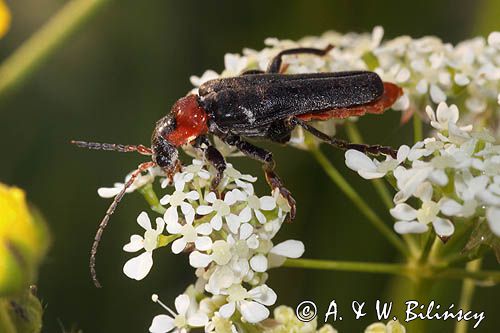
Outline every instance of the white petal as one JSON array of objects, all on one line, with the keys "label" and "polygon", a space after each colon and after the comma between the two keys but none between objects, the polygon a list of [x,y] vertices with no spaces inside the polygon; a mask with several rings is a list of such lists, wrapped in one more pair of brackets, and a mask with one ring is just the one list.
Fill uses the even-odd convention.
[{"label": "white petal", "polygon": [[196,212],[197,214],[202,215],[207,215],[214,211],[212,206],[203,205],[201,205],[197,207]]},{"label": "white petal", "polygon": [[161,234],[163,231],[165,227],[165,222],[162,217],[157,217],[155,221],[157,226],[156,228],[156,232],[159,234]]},{"label": "white petal", "polygon": [[268,267],[268,263],[267,258],[263,255],[260,254],[255,256],[250,259],[250,267],[256,272],[264,272],[266,271]]},{"label": "white petal", "polygon": [[205,251],[210,249],[212,245],[212,241],[210,237],[205,236],[199,237],[195,240],[195,248],[201,251]]},{"label": "white petal", "polygon": [[346,151],[345,156],[345,160],[346,166],[355,171],[359,171],[361,170],[375,172],[376,170],[376,166],[372,160],[367,156],[361,152],[351,149]]},{"label": "white petal", "polygon": [[260,303],[269,306],[273,305],[276,301],[277,300],[277,296],[275,292],[270,288],[266,285],[263,285],[256,287],[249,291],[248,293],[251,298]]},{"label": "white petal", "polygon": [[210,223],[213,229],[217,230],[218,232],[222,227],[222,218],[217,214],[211,219]]},{"label": "white petal", "polygon": [[209,194],[205,196],[205,200],[210,203],[214,203],[217,198],[216,194],[214,192],[210,192]]},{"label": "white petal", "polygon": [[440,202],[440,209],[442,213],[448,216],[455,216],[459,215],[462,211],[462,207],[459,203],[452,199],[447,198],[443,198]]},{"label": "white petal", "polygon": [[305,250],[304,244],[300,241],[296,240],[287,240],[283,242],[278,244],[271,249],[270,252],[271,253],[282,256],[290,258],[298,258],[302,256]]},{"label": "white petal", "polygon": [[270,196],[264,196],[259,199],[261,209],[267,211],[273,210],[276,206],[276,200],[274,197]]},{"label": "white petal", "polygon": [[240,239],[244,240],[248,238],[249,238],[253,231],[253,226],[249,223],[242,223],[240,227]]},{"label": "white petal", "polygon": [[226,217],[226,221],[230,231],[235,234],[238,233],[238,230],[241,223],[240,221],[240,217],[232,213],[227,216]]},{"label": "white petal", "polygon": [[428,226],[424,224],[414,221],[406,222],[408,221],[399,221],[394,224],[394,229],[397,233],[402,234],[415,233],[417,234],[426,232],[428,230]]},{"label": "white petal", "polygon": [[437,235],[444,237],[448,237],[452,235],[454,232],[455,228],[453,224],[450,220],[437,217],[432,223],[435,231]]},{"label": "white petal", "polygon": [[235,310],[235,302],[229,302],[231,303],[224,304],[224,305],[220,307],[219,312],[220,315],[224,318],[229,318],[234,314]]},{"label": "white petal", "polygon": [[178,216],[177,207],[168,207],[164,214],[164,220],[167,224],[167,226],[172,223],[177,223],[178,221]]},{"label": "white petal", "polygon": [[211,234],[212,230],[211,224],[207,222],[197,226],[195,229],[197,233],[203,235],[207,236]]},{"label": "white petal", "polygon": [[136,257],[132,258],[126,262],[123,269],[124,274],[130,278],[137,280],[141,280],[146,277],[153,265],[152,252],[145,252],[140,255]]},{"label": "white petal", "polygon": [[374,172],[363,170],[359,170],[358,173],[362,178],[367,179],[376,179],[381,178],[385,176],[386,172]]},{"label": "white petal", "polygon": [[247,246],[251,249],[257,249],[259,245],[259,243],[258,236],[256,234],[252,234],[246,241],[247,242]]},{"label": "white petal", "polygon": [[239,305],[240,312],[246,321],[250,323],[257,323],[269,317],[269,310],[263,305],[259,303],[251,301],[241,301]]},{"label": "white petal", "polygon": [[198,192],[193,190],[194,191],[191,191],[186,194],[186,198],[190,200],[198,200],[199,198],[200,197]]},{"label": "white petal", "polygon": [[142,236],[138,235],[132,235],[130,238],[130,242],[126,244],[123,246],[123,250],[127,252],[136,252],[142,249],[144,245],[144,240]]},{"label": "white petal", "polygon": [[190,304],[190,300],[189,296],[185,294],[180,294],[182,295],[177,296],[175,300],[175,307],[178,314],[182,315],[186,315],[188,309]]},{"label": "white petal", "polygon": [[151,230],[152,228],[151,223],[149,217],[147,213],[143,211],[144,212],[141,212],[137,218],[137,222],[140,226],[146,230]]},{"label": "white petal", "polygon": [[495,235],[500,236],[500,208],[494,207],[489,207],[486,212],[486,215],[490,228]]},{"label": "white petal", "polygon": [[181,205],[181,210],[184,215],[185,219],[187,224],[192,224],[194,220],[195,215],[195,211],[193,207],[189,204],[185,202],[182,202]]},{"label": "white petal", "polygon": [[441,88],[434,84],[431,84],[430,91],[430,95],[433,102],[436,103],[444,102],[446,99],[446,95],[442,90]]},{"label": "white petal", "polygon": [[405,203],[400,203],[402,204],[397,204],[394,208],[390,209],[390,214],[395,218],[399,220],[410,221],[416,219],[417,215],[417,210]]},{"label": "white petal", "polygon": [[193,251],[189,256],[189,262],[192,267],[197,268],[204,268],[208,266],[212,261],[212,257],[210,255],[204,254],[198,251]]},{"label": "white petal", "polygon": [[230,191],[226,193],[224,197],[224,202],[228,205],[230,206],[237,202],[238,197],[238,193],[234,193],[233,191]]},{"label": "white petal", "polygon": [[162,314],[154,317],[151,325],[149,329],[149,332],[154,333],[166,333],[171,331],[174,327],[174,319],[171,317],[167,315]]},{"label": "white petal", "polygon": [[160,204],[162,205],[166,205],[170,203],[170,200],[171,196],[172,195],[168,194],[166,195],[160,199]]},{"label": "white petal", "polygon": [[263,213],[258,210],[254,210],[255,215],[257,219],[261,224],[265,224],[267,221],[267,220]]},{"label": "white petal", "polygon": [[252,215],[250,207],[247,206],[240,212],[239,217],[242,223],[251,221]]},{"label": "white petal", "polygon": [[182,238],[176,239],[172,244],[172,252],[175,254],[177,254],[183,251],[187,244],[183,236]]},{"label": "white petal", "polygon": [[182,230],[182,225],[176,222],[172,222],[167,224],[167,229],[168,233],[173,234],[180,234]]},{"label": "white petal", "polygon": [[430,172],[432,173],[429,175],[429,179],[434,183],[440,186],[444,187],[448,182],[448,177],[445,172],[444,170],[440,169]]},{"label": "white petal", "polygon": [[103,198],[111,198],[116,196],[123,188],[123,186],[120,188],[116,187],[108,188],[99,188],[97,191],[99,196]]},{"label": "white petal", "polygon": [[431,122],[435,122],[436,121],[436,117],[434,112],[431,106],[426,106],[425,111]]},{"label": "white petal", "polygon": [[201,312],[198,312],[188,316],[187,321],[189,326],[194,327],[200,327],[204,326],[208,323],[208,319],[207,315]]},{"label": "white petal", "polygon": [[410,147],[406,145],[403,145],[399,147],[397,154],[397,159],[398,163],[400,163],[404,161],[407,157],[410,151]]}]

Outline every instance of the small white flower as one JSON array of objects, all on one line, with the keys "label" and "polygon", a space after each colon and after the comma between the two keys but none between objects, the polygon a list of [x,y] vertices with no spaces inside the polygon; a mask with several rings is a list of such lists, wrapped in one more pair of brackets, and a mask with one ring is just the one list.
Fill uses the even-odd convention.
[{"label": "small white flower", "polygon": [[157,226],[156,229],[152,229],[151,222],[146,212],[141,212],[137,219],[138,224],[145,229],[144,237],[135,234],[130,237],[130,242],[123,247],[123,250],[127,252],[136,252],[144,248],[145,252],[127,261],[123,268],[123,272],[130,278],[137,280],[142,280],[149,272],[153,264],[152,254],[153,250],[157,248],[158,244],[158,238],[163,232],[165,224],[162,218],[157,218],[156,221]]},{"label": "small white flower", "polygon": [[207,315],[197,309],[197,305],[193,303],[189,296],[184,293],[175,298],[175,308],[177,313],[169,308],[159,300],[157,295],[153,294],[152,297],[153,302],[160,304],[169,314],[162,314],[155,316],[149,329],[149,332],[154,333],[165,333],[169,332],[178,333],[186,333],[190,328],[203,327],[208,323],[208,319]]},{"label": "small white flower", "polygon": [[267,220],[262,211],[271,211],[275,209],[276,205],[276,199],[272,196],[268,196],[258,197],[254,195],[251,195],[246,198],[248,205],[240,212],[239,216],[242,222],[250,222],[252,215],[252,211],[259,223],[263,224],[267,222]]},{"label": "small white flower", "polygon": [[199,193],[193,190],[186,193],[184,189],[186,182],[178,173],[179,176],[176,179],[174,176],[175,187],[175,191],[171,195],[169,194],[165,195],[160,201],[160,204],[169,206],[165,212],[164,218],[167,223],[172,222],[178,222],[178,213],[177,208],[180,207],[183,214],[187,222],[192,224],[195,216],[195,211],[191,203],[188,202],[188,200],[194,201],[199,199]]},{"label": "small white flower", "polygon": [[258,179],[250,175],[243,174],[237,170],[230,164],[228,163],[224,172],[225,176],[223,185],[227,186],[231,182],[233,182],[240,188],[249,195],[253,195],[254,193],[253,183]]},{"label": "small white flower", "polygon": [[397,158],[395,159],[387,155],[386,160],[381,162],[376,159],[371,159],[363,153],[352,149],[346,151],[345,156],[345,163],[350,169],[357,172],[362,177],[366,179],[383,178],[387,173],[392,171],[405,160],[408,156],[410,149],[408,146],[404,145],[398,149]]},{"label": "small white flower", "polygon": [[[144,174],[140,174],[134,181],[132,185],[128,189],[127,187],[126,193],[131,193],[149,183],[153,182],[156,176],[162,175],[161,168],[155,167],[148,169],[148,173]],[[122,191],[125,184],[123,183],[115,183],[114,186],[109,188],[105,187],[99,188],[97,191],[99,196],[103,198],[110,198],[115,197],[118,193]],[[130,179],[132,172],[125,177],[125,183]]]},{"label": "small white flower", "polygon": [[228,303],[224,305],[219,309],[219,313],[222,317],[227,318],[231,317],[237,308],[245,320],[250,323],[257,323],[269,317],[269,310],[265,307],[272,305],[276,302],[277,296],[275,292],[272,289],[265,285],[259,286],[248,291],[240,285],[234,284],[226,290]]},{"label": "small white flower", "polygon": [[205,200],[212,205],[201,205],[197,207],[196,213],[200,215],[206,215],[210,214],[214,212],[216,213],[212,218],[210,222],[211,227],[216,230],[220,230],[222,227],[223,217],[226,221],[233,219],[239,219],[239,217],[231,212],[231,206],[235,204],[238,200],[244,200],[245,198],[241,191],[237,189],[230,191],[225,194],[224,200],[218,199],[215,193],[211,192],[205,196]]},{"label": "small white flower", "polygon": [[417,192],[415,196],[421,199],[422,203],[421,207],[417,210],[405,203],[397,204],[394,208],[390,210],[391,215],[398,220],[395,225],[395,230],[399,233],[419,233],[426,232],[428,223],[432,223],[437,235],[444,237],[448,237],[452,235],[454,231],[454,225],[447,219],[442,218],[438,216],[440,209],[440,203],[432,202],[432,185],[428,182],[424,182],[418,186]]},{"label": "small white flower", "polygon": [[426,112],[431,122],[431,126],[440,131],[448,130],[449,123],[456,124],[458,120],[459,116],[459,112],[457,106],[455,105],[448,106],[445,102],[440,102],[435,113],[430,106],[426,106]]},{"label": "small white flower", "polygon": [[210,235],[212,231],[210,224],[206,223],[201,224],[197,226],[193,226],[193,221],[188,220],[185,224],[181,225],[177,221],[169,220],[167,223],[167,230],[170,234],[175,235],[182,235],[182,237],[175,240],[172,244],[172,253],[177,254],[184,250],[187,244],[194,243],[195,248],[201,251],[205,251],[210,249],[212,245],[212,239],[207,235]]}]

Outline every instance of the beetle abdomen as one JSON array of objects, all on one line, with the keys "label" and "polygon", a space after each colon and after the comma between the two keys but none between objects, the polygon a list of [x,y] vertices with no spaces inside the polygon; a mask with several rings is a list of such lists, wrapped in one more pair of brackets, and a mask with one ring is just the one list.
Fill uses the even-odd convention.
[{"label": "beetle abdomen", "polygon": [[364,71],[346,72],[284,75],[280,74],[258,74],[211,80],[202,85],[199,90],[202,104],[211,118],[222,128],[230,129],[237,134],[239,129],[244,130],[259,127],[264,127],[277,120],[284,119],[294,115],[309,114],[339,108],[346,108],[362,105],[373,102],[382,96],[384,89],[382,81],[376,73]]}]

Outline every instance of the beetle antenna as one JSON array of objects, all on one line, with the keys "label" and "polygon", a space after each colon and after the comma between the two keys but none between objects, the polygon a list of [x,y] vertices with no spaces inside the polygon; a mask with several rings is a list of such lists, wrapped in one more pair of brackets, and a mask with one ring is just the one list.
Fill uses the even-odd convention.
[{"label": "beetle antenna", "polygon": [[95,150],[117,151],[120,152],[137,152],[143,155],[152,155],[152,149],[147,147],[143,145],[133,145],[113,144],[107,143],[89,142],[83,141],[71,140],[70,143],[75,145],[81,148],[85,148]]},{"label": "beetle antenna", "polygon": [[137,169],[132,173],[128,181],[124,185],[123,189],[116,195],[113,201],[107,210],[105,215],[100,223],[97,231],[95,235],[91,250],[89,264],[91,276],[95,286],[100,289],[101,285],[99,281],[98,282],[95,266],[95,261],[98,248],[103,232],[107,225],[118,204],[121,200],[129,187],[133,184],[135,180],[142,172],[147,170],[147,169],[156,165],[156,162],[147,162],[139,165]]}]

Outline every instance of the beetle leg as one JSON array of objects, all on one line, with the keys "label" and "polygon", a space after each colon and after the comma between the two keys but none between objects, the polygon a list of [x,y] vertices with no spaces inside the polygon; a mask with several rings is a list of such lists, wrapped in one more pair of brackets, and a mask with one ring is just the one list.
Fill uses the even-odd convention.
[{"label": "beetle leg", "polygon": [[326,55],[334,46],[333,45],[329,45],[323,49],[313,48],[307,48],[305,47],[301,48],[297,48],[287,49],[280,52],[275,56],[269,65],[266,73],[280,73],[280,70],[282,62],[282,58],[284,55],[299,54],[312,54],[320,56]]},{"label": "beetle leg", "polygon": [[226,164],[225,160],[223,156],[210,142],[206,136],[200,136],[195,140],[194,146],[199,149],[203,152],[206,159],[216,169],[217,173],[213,179],[211,185],[211,191],[217,194],[218,198],[220,195],[217,189],[223,177],[223,174],[226,168]]},{"label": "beetle leg", "polygon": [[291,192],[286,188],[284,186],[281,180],[274,170],[275,166],[275,161],[273,160],[272,153],[262,148],[256,146],[242,139],[238,136],[230,135],[221,138],[228,144],[236,147],[244,154],[249,157],[262,162],[265,175],[267,181],[272,190],[279,189],[281,194],[288,202],[290,206],[290,210],[289,221],[294,220],[296,213],[296,202],[292,196]]},{"label": "beetle leg", "polygon": [[294,117],[290,119],[291,125],[296,125],[300,126],[307,131],[319,139],[335,147],[345,150],[352,149],[360,151],[364,153],[368,153],[374,155],[378,155],[382,154],[389,155],[395,159],[397,155],[397,151],[391,147],[378,145],[355,144],[349,142],[331,137],[312,126],[300,119]]},{"label": "beetle leg", "polygon": [[252,70],[247,70],[240,73],[240,75],[262,74],[266,72],[265,71],[257,69],[250,69]]}]

